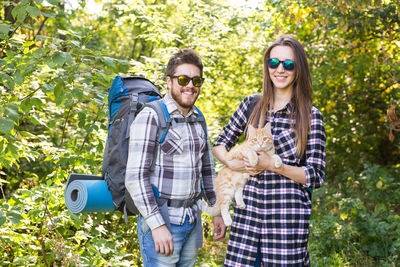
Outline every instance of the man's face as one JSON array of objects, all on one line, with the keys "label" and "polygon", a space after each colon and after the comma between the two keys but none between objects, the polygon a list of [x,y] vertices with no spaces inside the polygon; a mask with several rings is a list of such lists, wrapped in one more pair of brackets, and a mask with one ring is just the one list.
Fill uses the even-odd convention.
[{"label": "man's face", "polygon": [[[190,81],[186,86],[182,86],[178,84],[178,79],[167,76],[167,80],[168,92],[170,96],[174,101],[177,106],[183,113],[185,115],[190,111],[200,93],[200,87],[193,86],[193,81]],[[196,77],[200,77],[200,69],[196,66],[192,64],[186,64],[186,63],[178,66],[175,70],[174,76],[179,76],[184,75],[190,78]]]}]

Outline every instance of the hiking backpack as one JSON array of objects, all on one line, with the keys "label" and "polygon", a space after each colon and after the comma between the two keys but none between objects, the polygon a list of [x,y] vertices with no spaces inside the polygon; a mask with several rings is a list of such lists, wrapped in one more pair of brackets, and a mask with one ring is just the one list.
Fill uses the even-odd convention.
[{"label": "hiking backpack", "polygon": [[[167,133],[172,121],[193,123],[194,122],[200,122],[207,138],[207,131],[204,117],[200,111],[195,107],[198,112],[199,117],[195,119],[191,118],[171,118],[168,112],[166,105],[161,101],[161,94],[154,84],[145,78],[139,77],[128,77],[116,76],[109,90],[108,101],[109,115],[108,132],[103,161],[103,169],[102,174],[111,193],[114,204],[116,208],[125,214],[125,216],[139,214],[139,213],[129,193],[125,187],[125,177],[129,146],[130,126],[140,111],[146,106],[152,108],[156,111],[158,118],[158,128],[156,145],[162,144],[166,137]],[[153,186],[153,193],[158,200],[158,192],[157,188]],[[154,170],[154,159],[151,165],[151,170]],[[156,147],[155,153],[158,151]]]}]

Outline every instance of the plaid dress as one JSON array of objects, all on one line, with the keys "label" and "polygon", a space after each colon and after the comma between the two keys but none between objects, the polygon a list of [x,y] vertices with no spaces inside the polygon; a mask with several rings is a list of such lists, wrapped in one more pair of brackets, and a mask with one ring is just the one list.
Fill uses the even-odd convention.
[{"label": "plaid dress", "polygon": [[[311,125],[305,153],[302,159],[296,155],[295,134],[291,127],[289,116],[291,109],[290,103],[287,106],[268,117],[266,121],[271,123],[271,131],[273,136],[276,154],[280,156],[284,164],[303,167],[306,175],[306,186],[298,183],[284,176],[272,172],[266,171],[256,176],[251,176],[243,191],[243,195],[246,209],[234,208],[234,217],[224,266],[254,266],[258,249],[261,253],[261,257],[264,266],[309,266],[309,257],[307,247],[309,232],[309,223],[311,211],[311,196],[305,187],[318,188],[323,183],[325,174],[325,130],[322,116],[319,110],[312,107]],[[245,98],[231,117],[229,123],[224,127],[222,132],[214,143],[214,146],[223,145],[229,150],[238,142],[238,138],[244,131],[252,107],[257,100],[257,95],[251,95]]]}]

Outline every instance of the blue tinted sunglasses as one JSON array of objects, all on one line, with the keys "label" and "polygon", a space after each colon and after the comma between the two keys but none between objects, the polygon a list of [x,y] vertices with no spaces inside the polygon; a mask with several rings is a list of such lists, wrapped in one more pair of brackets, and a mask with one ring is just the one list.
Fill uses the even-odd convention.
[{"label": "blue tinted sunglasses", "polygon": [[274,69],[278,68],[279,64],[281,63],[283,64],[283,68],[288,71],[293,71],[295,67],[295,62],[291,60],[280,61],[280,60],[275,58],[271,58],[267,60],[268,66],[269,68]]}]

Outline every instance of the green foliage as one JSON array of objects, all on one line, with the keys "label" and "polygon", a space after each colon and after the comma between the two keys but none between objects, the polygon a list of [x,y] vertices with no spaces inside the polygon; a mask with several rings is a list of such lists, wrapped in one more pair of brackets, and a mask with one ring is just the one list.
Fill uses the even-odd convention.
[{"label": "green foliage", "polygon": [[400,185],[399,181],[394,181],[400,176],[400,166],[392,168],[371,164],[366,164],[364,170],[360,173],[349,171],[343,174],[341,178],[346,181],[341,188],[327,187],[316,190],[313,197],[314,209],[311,222],[310,250],[312,259],[319,265],[340,266],[346,265],[353,266],[381,265],[391,266],[392,263],[399,262],[400,248],[400,218],[399,213],[400,193],[399,195]]},{"label": "green foliage", "polygon": [[0,264],[4,265],[13,264],[18,265],[46,266],[50,265],[73,266],[91,265],[102,266],[109,264],[121,266],[131,266],[132,262],[136,265],[141,264],[138,255],[138,244],[134,230],[136,222],[125,223],[122,216],[115,214],[82,214],[78,216],[70,213],[65,207],[64,202],[59,203],[63,198],[64,189],[62,184],[55,186],[50,186],[43,184],[29,190],[25,189],[18,189],[9,200],[1,205],[0,221],[2,246],[0,250],[1,259]]},{"label": "green foliage", "polygon": [[[0,265],[71,266],[89,265],[104,266],[141,265],[133,218],[125,225],[121,213],[87,214],[72,214],[66,210],[63,199],[64,182],[70,172],[100,174],[107,119],[107,89],[116,74],[142,75],[155,82],[165,94],[164,68],[172,52],[178,48],[191,47],[196,49],[203,58],[205,83],[197,103],[205,114],[209,125],[210,141],[214,140],[244,96],[261,91],[263,53],[269,42],[282,33],[292,34],[302,42],[309,58],[314,88],[314,105],[323,112],[327,134],[327,159],[326,182],[322,188],[314,191],[309,249],[313,266],[393,266],[400,262],[400,219],[400,165],[400,135],[396,132],[393,144],[388,140],[389,126],[385,111],[392,105],[400,105],[399,65],[400,57],[399,1],[363,1],[357,0],[329,1],[266,1],[257,7],[233,6],[230,1],[206,0],[191,1],[183,0],[174,1],[144,0],[103,1],[101,11],[94,14],[87,11],[85,1],[80,1],[80,8],[67,10],[64,1],[0,1],[0,183]],[[198,266],[219,266],[223,263],[227,240],[217,243],[212,241],[212,225],[210,217],[203,217],[206,240],[198,261]]]}]

